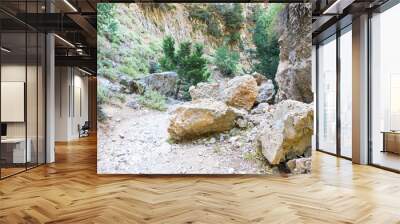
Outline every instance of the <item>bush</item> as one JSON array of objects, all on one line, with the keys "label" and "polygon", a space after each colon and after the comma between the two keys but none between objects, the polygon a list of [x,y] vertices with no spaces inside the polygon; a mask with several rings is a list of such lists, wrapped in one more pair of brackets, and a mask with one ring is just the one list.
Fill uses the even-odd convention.
[{"label": "bush", "polygon": [[213,6],[211,5],[207,5],[206,7],[202,7],[198,5],[195,5],[189,9],[189,18],[193,20],[197,20],[207,25],[207,34],[208,34],[217,38],[222,36],[222,33],[221,28],[219,24],[218,17],[214,14],[209,6]]},{"label": "bush", "polygon": [[140,104],[148,108],[157,110],[161,111],[165,111],[166,109],[166,100],[164,96],[160,94],[156,91],[150,90],[146,90],[144,94],[145,95],[140,96],[138,100]]},{"label": "bush", "polygon": [[149,73],[153,74],[154,73],[160,72],[160,64],[157,62],[153,60],[150,60],[149,63]]},{"label": "bush", "polygon": [[133,54],[126,56],[123,60],[119,68],[119,72],[127,75],[130,77],[134,78],[138,78],[142,76],[143,74],[147,74],[149,70],[148,65],[147,59],[143,56],[138,56],[134,54]]},{"label": "bush", "polygon": [[106,119],[107,118],[105,112],[104,112],[102,107],[101,106],[97,106],[97,120],[101,122],[104,122]]},{"label": "bush", "polygon": [[229,45],[235,45],[239,43],[240,41],[240,32],[244,23],[243,8],[241,3],[235,3],[232,5],[228,5],[221,10],[222,17],[224,18],[225,31],[229,34],[227,40]]},{"label": "bush", "polygon": [[109,101],[111,97],[111,95],[108,89],[101,85],[99,85],[97,89],[97,104],[99,105],[109,102]]},{"label": "bush", "polygon": [[230,51],[227,46],[222,46],[217,49],[216,52],[214,59],[214,63],[222,74],[226,76],[233,76],[237,70],[238,69],[238,65],[239,59],[240,58],[239,53],[234,51]]},{"label": "bush", "polygon": [[279,61],[279,50],[278,37],[275,30],[275,25],[278,13],[282,10],[282,4],[272,4],[267,11],[262,9],[258,9],[255,14],[255,22],[256,20],[255,28],[253,32],[253,41],[256,47],[256,58],[259,62],[255,67],[256,70],[270,79],[274,80],[278,65]]},{"label": "bush", "polygon": [[119,37],[118,26],[119,24],[115,16],[115,6],[114,4],[106,3],[101,3],[97,4],[97,17],[98,31],[100,35],[105,36],[112,42],[117,42],[121,39]]}]

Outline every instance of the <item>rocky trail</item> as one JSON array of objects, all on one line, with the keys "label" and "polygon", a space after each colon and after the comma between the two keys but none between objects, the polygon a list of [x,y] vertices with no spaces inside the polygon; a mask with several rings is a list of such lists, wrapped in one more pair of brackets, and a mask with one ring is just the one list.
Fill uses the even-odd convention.
[{"label": "rocky trail", "polygon": [[[159,111],[143,108],[137,109],[133,109],[122,103],[119,107],[109,106],[104,108],[109,118],[108,125],[102,124],[104,126],[99,128],[98,146],[98,173],[157,174],[230,174],[234,173],[239,174],[255,174],[270,173],[274,172],[267,166],[263,166],[261,162],[254,158],[253,148],[243,139],[246,131],[241,132],[235,129],[237,132],[224,133],[193,141],[176,144],[169,140],[167,129],[169,124],[169,112],[176,106],[169,103],[167,111]],[[135,96],[134,94],[127,101],[134,100]]]}]

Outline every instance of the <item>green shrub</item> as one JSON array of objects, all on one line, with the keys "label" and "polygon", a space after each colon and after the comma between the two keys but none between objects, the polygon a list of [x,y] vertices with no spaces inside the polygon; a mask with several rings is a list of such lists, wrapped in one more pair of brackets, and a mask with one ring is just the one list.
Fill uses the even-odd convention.
[{"label": "green shrub", "polygon": [[259,61],[259,63],[255,65],[255,70],[259,72],[264,75],[270,79],[274,80],[278,65],[279,61],[279,50],[278,37],[275,31],[275,25],[278,14],[282,9],[282,4],[271,4],[267,11],[262,9],[258,9],[255,13],[255,22],[256,20],[255,28],[253,32],[253,42],[256,46],[256,50],[255,59]]},{"label": "green shrub", "polygon": [[225,23],[225,27],[229,30],[239,30],[243,27],[242,26],[244,19],[243,12],[243,8],[241,3],[234,3],[233,6],[227,6],[224,11],[223,14],[224,19]]},{"label": "green shrub", "polygon": [[102,107],[101,106],[97,106],[97,120],[101,122],[104,122],[106,119],[107,118],[105,112],[104,112]]},{"label": "green shrub", "polygon": [[226,46],[222,46],[217,49],[216,52],[214,59],[214,63],[222,74],[226,76],[233,76],[237,70],[238,69],[238,65],[239,59],[240,58],[239,53],[234,51],[230,51],[228,47]]},{"label": "green shrub", "polygon": [[126,101],[126,96],[125,95],[121,93],[118,93],[113,96],[123,103],[127,102]]},{"label": "green shrub", "polygon": [[119,67],[119,72],[124,74],[130,77],[136,77],[137,71],[131,66],[127,65],[123,65]]},{"label": "green shrub", "polygon": [[143,56],[139,56],[133,53],[125,57],[121,63],[120,67],[119,68],[119,72],[127,75],[130,77],[134,78],[138,78],[142,76],[143,74],[147,74],[149,71],[147,59]]},{"label": "green shrub", "polygon": [[97,5],[97,20],[98,30],[99,34],[106,37],[112,42],[118,42],[120,39],[120,33],[118,32],[119,24],[117,19],[116,18],[115,8],[115,4],[107,3],[100,3],[98,4]]},{"label": "green shrub", "polygon": [[150,74],[160,72],[161,66],[160,68],[160,64],[157,61],[151,60],[149,62],[149,73],[152,73]]},{"label": "green shrub", "polygon": [[224,22],[225,30],[228,34],[228,39],[227,37],[228,44],[233,45],[237,45],[240,41],[240,32],[243,26],[244,20],[245,19],[243,15],[243,8],[241,3],[235,3],[232,5],[228,5],[221,10],[222,17],[224,18]]},{"label": "green shrub", "polygon": [[144,94],[145,95],[140,96],[138,101],[139,101],[140,104],[151,109],[153,109],[161,111],[165,111],[166,109],[166,101],[165,97],[156,91],[150,90],[146,90]]},{"label": "green shrub", "polygon": [[106,67],[102,67],[98,69],[98,72],[99,76],[105,77],[106,78],[112,81],[116,81],[117,79],[117,75],[114,69],[112,68]]},{"label": "green shrub", "polygon": [[218,18],[215,14],[211,9],[211,4],[204,7],[197,5],[195,5],[188,10],[189,12],[189,18],[193,20],[197,20],[205,24],[206,24],[206,26],[207,34],[218,38],[222,36],[222,33],[221,28],[219,24]]},{"label": "green shrub", "polygon": [[108,89],[101,85],[99,85],[97,89],[97,104],[100,105],[104,104],[108,102],[109,102],[109,101],[111,97],[110,91]]}]

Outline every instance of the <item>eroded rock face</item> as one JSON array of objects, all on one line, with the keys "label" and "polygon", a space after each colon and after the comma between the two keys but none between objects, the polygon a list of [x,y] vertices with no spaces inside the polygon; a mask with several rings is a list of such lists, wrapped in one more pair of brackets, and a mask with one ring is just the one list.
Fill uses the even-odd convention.
[{"label": "eroded rock face", "polygon": [[217,100],[218,99],[220,98],[220,88],[219,83],[206,83],[200,82],[202,83],[199,83],[195,86],[191,86],[189,89],[190,97],[191,95],[192,100],[204,99],[208,98]]},{"label": "eroded rock face", "polygon": [[160,93],[161,94],[168,96],[173,96],[176,92],[177,74],[174,72],[164,72],[160,73],[156,73],[148,75],[147,76],[143,78],[143,81],[146,86],[146,88],[149,88]]},{"label": "eroded rock face", "polygon": [[271,103],[273,99],[275,92],[274,84],[273,84],[272,80],[268,80],[264,82],[259,86],[259,91],[256,100],[257,103]]},{"label": "eroded rock face", "polygon": [[299,4],[295,3],[291,3],[284,8],[282,13],[279,26],[280,28],[279,32],[280,36],[279,40],[280,50],[280,60],[277,71],[275,80],[279,88],[275,100],[277,102],[288,99],[309,103],[313,101],[311,66],[312,57],[311,4],[307,4],[303,3]]},{"label": "eroded rock face", "polygon": [[252,76],[248,75],[238,76],[232,79],[228,82],[226,87],[223,92],[223,98],[227,105],[239,108],[243,108],[249,111],[253,106],[255,101],[258,94],[258,88],[256,80]]},{"label": "eroded rock face", "polygon": [[179,106],[172,113],[172,115],[168,129],[168,132],[171,138],[177,140],[193,139],[200,136],[208,134],[226,131],[234,127],[236,118],[238,115],[234,110],[222,102],[209,99],[201,99],[195,101],[189,102]]},{"label": "eroded rock face", "polygon": [[304,154],[311,146],[311,139],[313,131],[313,108],[312,104],[308,104],[292,100],[285,100],[276,105],[276,109],[272,112],[272,118],[267,120],[260,125],[260,131],[257,138],[257,146],[267,160],[272,164],[277,164],[295,158]]}]

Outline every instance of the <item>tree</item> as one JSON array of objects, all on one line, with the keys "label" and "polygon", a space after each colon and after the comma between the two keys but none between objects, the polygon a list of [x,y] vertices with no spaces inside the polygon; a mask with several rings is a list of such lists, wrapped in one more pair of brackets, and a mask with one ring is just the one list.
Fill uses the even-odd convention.
[{"label": "tree", "polygon": [[161,68],[165,71],[172,71],[176,70],[177,62],[175,54],[175,42],[173,38],[169,36],[167,36],[167,37],[163,39],[163,47],[162,45],[164,56],[161,58],[160,62]]},{"label": "tree", "polygon": [[195,85],[200,82],[206,81],[210,75],[207,68],[207,60],[203,56],[203,45],[196,43],[193,48],[190,42],[184,42],[180,43],[178,50],[175,50],[175,41],[170,37],[166,37],[163,41],[163,51],[164,55],[160,62],[161,68],[165,71],[176,71],[178,75],[179,80],[177,94],[181,89],[183,92],[183,97],[186,99],[190,99],[190,96],[188,92],[190,86]]},{"label": "tree", "polygon": [[255,27],[253,34],[253,42],[256,47],[256,59],[260,62],[255,65],[255,70],[266,76],[268,78],[274,80],[278,65],[279,61],[279,52],[278,36],[275,30],[275,22],[278,14],[282,9],[282,4],[272,4],[266,11],[260,8],[255,12],[255,18],[256,22]]},{"label": "tree", "polygon": [[180,48],[178,52],[178,67],[177,71],[180,82],[180,89],[183,90],[183,97],[186,99],[190,99],[189,90],[190,86],[195,85],[201,82],[205,81],[210,77],[210,73],[208,72],[207,65],[207,60],[203,56],[203,45],[199,44],[195,44],[193,52],[192,51],[190,42],[184,42],[180,44]]},{"label": "tree", "polygon": [[214,63],[222,74],[226,76],[233,76],[237,70],[238,69],[238,65],[239,59],[240,58],[239,53],[234,51],[230,51],[228,47],[226,46],[222,46],[217,49],[216,52],[214,59]]}]

